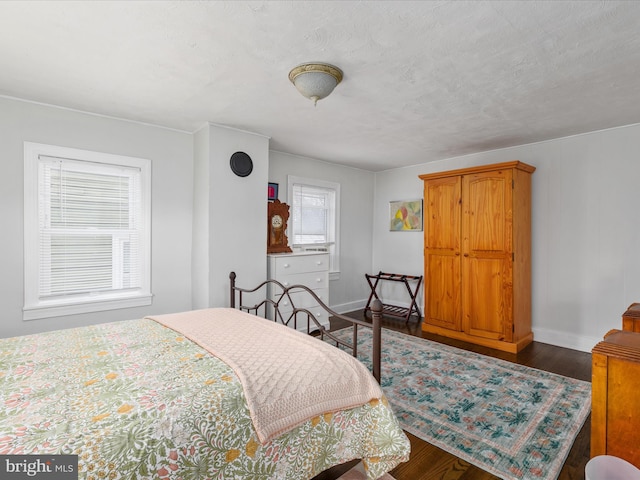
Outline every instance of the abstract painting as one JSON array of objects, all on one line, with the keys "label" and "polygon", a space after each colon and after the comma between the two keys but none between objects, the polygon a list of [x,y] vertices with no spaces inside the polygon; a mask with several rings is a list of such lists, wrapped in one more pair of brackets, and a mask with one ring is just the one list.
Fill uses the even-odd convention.
[{"label": "abstract painting", "polygon": [[417,200],[401,201],[391,201],[389,205],[390,221],[390,231],[422,231],[423,228],[422,199]]}]

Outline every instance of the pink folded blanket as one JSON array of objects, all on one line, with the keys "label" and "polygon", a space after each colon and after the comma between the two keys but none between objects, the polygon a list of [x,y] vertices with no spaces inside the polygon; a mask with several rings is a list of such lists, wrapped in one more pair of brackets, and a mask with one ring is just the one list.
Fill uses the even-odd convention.
[{"label": "pink folded blanket", "polygon": [[180,333],[229,365],[235,372],[243,386],[244,392],[254,427],[260,441],[264,443],[320,414],[351,408],[383,396],[380,387],[364,365],[347,353],[318,339],[286,327],[236,309],[226,308],[212,308],[187,312],[147,317]]}]

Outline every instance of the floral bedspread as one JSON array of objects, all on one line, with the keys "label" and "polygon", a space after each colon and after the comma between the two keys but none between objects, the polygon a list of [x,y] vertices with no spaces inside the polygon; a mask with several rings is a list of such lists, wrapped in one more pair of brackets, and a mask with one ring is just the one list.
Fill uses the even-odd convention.
[{"label": "floral bedspread", "polygon": [[363,457],[369,479],[375,479],[409,457],[409,442],[384,398],[353,409],[321,415],[264,444],[259,444],[239,381],[229,366],[174,331],[147,319],[111,323],[0,340],[0,454],[78,454],[80,479],[163,479],[179,480],[224,479],[308,479],[331,466]]}]

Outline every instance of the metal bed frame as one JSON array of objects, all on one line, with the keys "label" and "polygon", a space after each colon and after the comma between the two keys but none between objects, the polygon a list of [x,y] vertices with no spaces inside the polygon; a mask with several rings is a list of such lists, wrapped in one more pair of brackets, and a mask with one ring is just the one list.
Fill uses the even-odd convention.
[{"label": "metal bed frame", "polygon": [[[307,333],[311,333],[312,325],[319,331],[318,335],[321,341],[327,338],[336,343],[336,347],[342,347],[350,351],[353,356],[357,358],[357,345],[358,327],[360,326],[372,329],[372,372],[375,379],[380,383],[381,367],[381,321],[383,314],[383,306],[381,300],[375,299],[371,304],[371,323],[346,316],[334,311],[321,301],[319,297],[309,288],[304,285],[293,285],[286,287],[276,280],[269,279],[250,289],[238,287],[236,283],[236,275],[233,271],[229,274],[230,282],[230,306],[288,326],[292,321],[295,328],[299,316],[307,320]],[[353,325],[353,336],[352,343],[348,343],[337,338],[319,322],[307,308],[296,308],[291,295],[293,290],[297,295],[302,291],[309,295],[327,312],[330,317],[348,322]],[[258,303],[250,306],[243,305],[243,295],[258,292],[265,287],[265,298]],[[280,303],[286,298],[294,309],[286,318],[281,314]],[[277,301],[269,299],[266,294],[267,287],[276,288],[279,296]],[[270,313],[273,318],[268,318],[268,309]]]}]

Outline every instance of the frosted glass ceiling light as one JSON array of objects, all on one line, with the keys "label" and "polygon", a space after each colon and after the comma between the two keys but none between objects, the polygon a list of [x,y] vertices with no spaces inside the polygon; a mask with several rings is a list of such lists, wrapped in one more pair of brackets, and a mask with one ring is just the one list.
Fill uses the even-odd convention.
[{"label": "frosted glass ceiling light", "polygon": [[304,96],[314,101],[315,106],[318,100],[322,99],[329,95],[341,81],[343,77],[343,72],[338,68],[332,65],[320,63],[306,63],[293,68],[289,73],[289,79],[296,87],[299,92]]}]

